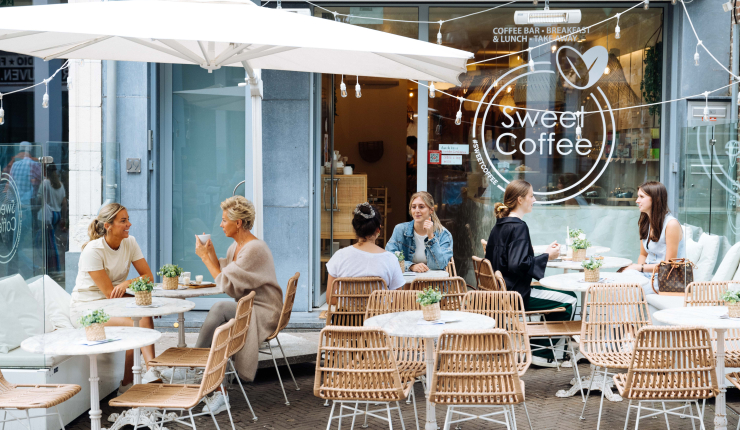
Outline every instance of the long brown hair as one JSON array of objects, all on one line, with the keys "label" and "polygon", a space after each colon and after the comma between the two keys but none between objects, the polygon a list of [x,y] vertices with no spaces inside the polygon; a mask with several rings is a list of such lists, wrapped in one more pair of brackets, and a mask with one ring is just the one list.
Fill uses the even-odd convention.
[{"label": "long brown hair", "polygon": [[409,202],[409,213],[411,213],[411,206],[413,202],[416,198],[421,198],[426,206],[430,208],[431,212],[431,219],[433,223],[433,229],[435,233],[444,231],[445,228],[442,225],[436,213],[435,207],[434,200],[431,194],[425,191],[420,191],[413,194]]},{"label": "long brown hair", "polygon": [[517,179],[510,182],[505,189],[504,197],[504,201],[495,203],[494,208],[495,215],[497,219],[508,217],[511,211],[513,211],[518,205],[518,197],[526,198],[527,195],[532,187],[530,183],[526,181]]},{"label": "long brown hair", "polygon": [[652,202],[649,216],[645,213],[641,213],[638,221],[640,238],[642,240],[648,238],[649,231],[650,241],[657,242],[660,238],[662,231],[665,217],[668,212],[668,200],[667,189],[662,183],[655,181],[648,181],[638,187],[638,191],[642,190],[646,195],[650,197]]}]

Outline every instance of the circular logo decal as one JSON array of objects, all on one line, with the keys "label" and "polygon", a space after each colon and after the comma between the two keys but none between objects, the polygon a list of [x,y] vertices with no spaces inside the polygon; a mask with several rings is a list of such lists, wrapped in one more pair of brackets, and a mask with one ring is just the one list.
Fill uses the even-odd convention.
[{"label": "circular logo decal", "polygon": [[[535,202],[539,204],[552,204],[571,199],[581,194],[591,187],[604,172],[612,158],[616,144],[612,145],[609,154],[605,153],[605,144],[600,145],[597,156],[591,153],[597,150],[591,141],[575,134],[578,127],[583,127],[584,110],[559,112],[516,109],[500,102],[504,119],[497,127],[500,131],[491,143],[498,153],[508,155],[519,153],[526,155],[553,155],[557,153],[562,159],[589,157],[595,161],[589,171],[568,187],[554,191],[534,191],[535,196],[566,195],[560,199]],[[538,70],[530,71],[526,63],[512,69],[503,75],[486,90],[480,100],[484,100],[493,91],[492,100],[500,100],[500,95],[508,87],[516,84],[518,80],[531,75],[548,75],[559,73],[566,85],[581,90],[586,90],[595,84],[602,75],[608,61],[608,53],[604,47],[596,46],[582,54],[570,46],[562,46],[555,55],[557,66],[553,67],[550,62],[535,62],[549,67]],[[476,161],[489,181],[503,191],[509,182],[491,160],[488,145],[479,145],[477,134],[485,137],[485,125],[493,102],[487,103],[478,103],[473,122],[473,148]],[[612,106],[599,86],[589,92],[590,100],[594,103],[601,125],[596,135],[607,136],[609,130],[616,130]],[[545,131],[536,136],[531,136],[518,140],[518,136],[505,130],[530,129],[536,127]],[[559,124],[559,134],[568,133],[567,137],[556,139],[554,129]],[[506,144],[507,140],[515,145],[512,149]],[[477,129],[479,116],[481,116],[480,129]],[[606,126],[611,121],[611,127]]]},{"label": "circular logo decal", "polygon": [[19,245],[21,229],[21,205],[20,198],[17,187],[12,177],[5,173],[0,176],[0,264],[8,263],[14,256]]}]

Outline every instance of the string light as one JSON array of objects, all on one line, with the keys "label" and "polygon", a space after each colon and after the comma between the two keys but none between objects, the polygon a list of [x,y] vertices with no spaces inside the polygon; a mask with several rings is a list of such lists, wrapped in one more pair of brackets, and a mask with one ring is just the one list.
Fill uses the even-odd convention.
[{"label": "string light", "polygon": [[43,81],[45,85],[45,94],[43,95],[42,102],[42,107],[46,109],[49,105],[48,85],[48,80],[46,79]]},{"label": "string light", "polygon": [[357,81],[355,87],[355,94],[356,98],[360,98],[362,97],[360,84],[359,83],[359,76],[357,76]]},{"label": "string light", "polygon": [[343,75],[342,75],[340,87],[341,95],[341,97],[346,98],[348,94],[347,95],[347,90],[346,85],[343,80]]},{"label": "string light", "polygon": [[709,121],[709,115],[708,98],[709,92],[702,93],[705,97],[705,106],[703,110],[702,122],[703,121]]},{"label": "string light", "polygon": [[535,70],[535,64],[532,57],[531,48],[528,48],[529,54],[529,68],[531,72],[534,72]]},{"label": "string light", "polygon": [[617,21],[615,29],[615,39],[620,39],[621,35],[620,32],[621,30],[619,24],[620,13],[616,13]]},{"label": "string light", "polygon": [[510,86],[508,86],[507,89],[507,93],[510,93],[512,91],[512,87]]},{"label": "string light", "polygon": [[460,106],[458,111],[456,115],[455,122],[456,125],[461,125],[462,121],[462,111],[461,111],[463,104],[464,98],[460,97],[458,97],[458,98],[460,102]]},{"label": "string light", "polygon": [[429,91],[429,98],[435,98],[435,93],[436,89],[434,85],[434,82],[432,81],[430,86],[428,87]]},{"label": "string light", "polygon": [[644,9],[647,10],[649,9],[649,0],[644,0]]},{"label": "string light", "polygon": [[281,0],[277,0],[277,4],[276,9],[282,9],[281,2]]},{"label": "string light", "polygon": [[671,0],[672,5],[676,5],[677,4],[677,0]]},{"label": "string light", "polygon": [[694,57],[695,65],[698,66],[699,66],[700,55],[698,49],[701,44],[702,46],[702,42],[700,39],[697,43],[696,49]]},{"label": "string light", "polygon": [[442,44],[442,40],[441,27],[443,23],[443,22],[441,19],[439,22],[439,27],[437,37],[437,44]]},{"label": "string light", "polygon": [[576,133],[576,139],[579,140],[582,138],[582,127],[581,127],[583,119],[583,105],[580,111],[575,112],[577,122]]},{"label": "string light", "polygon": [[551,52],[554,53],[556,52],[557,46],[553,44],[551,47]]},{"label": "string light", "polygon": [[4,118],[5,113],[3,107],[2,97],[3,97],[2,93],[0,93],[0,125],[4,124],[5,121]]}]

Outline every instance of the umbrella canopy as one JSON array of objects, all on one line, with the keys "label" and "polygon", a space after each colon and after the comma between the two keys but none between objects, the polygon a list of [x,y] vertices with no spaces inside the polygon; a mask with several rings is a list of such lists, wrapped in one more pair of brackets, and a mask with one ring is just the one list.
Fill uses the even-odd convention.
[{"label": "umbrella canopy", "polygon": [[410,79],[459,83],[458,76],[466,71],[466,62],[473,54],[455,49],[391,34],[324,19],[256,6],[251,1],[199,1],[131,0],[0,8],[0,50],[38,57],[45,59],[65,58],[185,64],[196,64],[211,70],[226,66],[235,66],[256,69],[267,69]]}]

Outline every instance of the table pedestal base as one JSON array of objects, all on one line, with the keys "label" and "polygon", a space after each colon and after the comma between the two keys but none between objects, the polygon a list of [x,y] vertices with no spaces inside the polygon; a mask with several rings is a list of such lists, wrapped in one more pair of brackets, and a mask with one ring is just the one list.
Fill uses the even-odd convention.
[{"label": "table pedestal base", "polygon": [[[133,409],[127,410],[120,414],[114,413],[109,416],[108,421],[114,423],[107,429],[102,430],[119,430],[126,426],[131,426],[133,427],[136,421],[137,409]],[[140,411],[138,421],[138,428],[148,427],[153,430],[159,430],[158,424],[162,419],[162,414],[155,410],[145,409]],[[166,413],[165,421],[174,421],[178,416],[176,412]],[[161,430],[167,430],[166,426]]]},{"label": "table pedestal base", "polygon": [[716,350],[716,368],[717,380],[720,381],[719,385],[719,392],[716,396],[715,401],[715,409],[714,426],[715,430],[727,430],[726,399],[725,376],[725,344],[724,340],[726,329],[714,329],[717,335]]},{"label": "table pedestal base", "polygon": [[[594,375],[593,385],[591,382],[591,377],[589,376],[582,377],[580,381],[579,381],[574,378],[569,382],[572,386],[569,390],[558,390],[555,395],[561,398],[571,397],[579,393],[582,387],[585,394],[591,384],[591,391],[601,391],[603,384],[603,373],[599,374],[598,373]],[[622,397],[618,394],[613,392],[612,389],[614,385],[613,380],[610,376],[607,376],[606,387],[606,391],[604,394],[607,400],[614,402],[618,402],[622,401]]]},{"label": "table pedestal base", "polygon": [[90,395],[91,408],[89,414],[91,422],[91,430],[101,430],[101,421],[102,413],[99,402],[99,379],[97,367],[97,355],[89,355],[90,365],[90,378],[89,378],[91,394]]},{"label": "table pedestal base", "polygon": [[434,403],[430,402],[429,396],[434,366],[434,345],[435,343],[433,339],[426,339],[425,359],[426,361],[426,415],[425,430],[438,430],[436,419],[436,408]]}]

